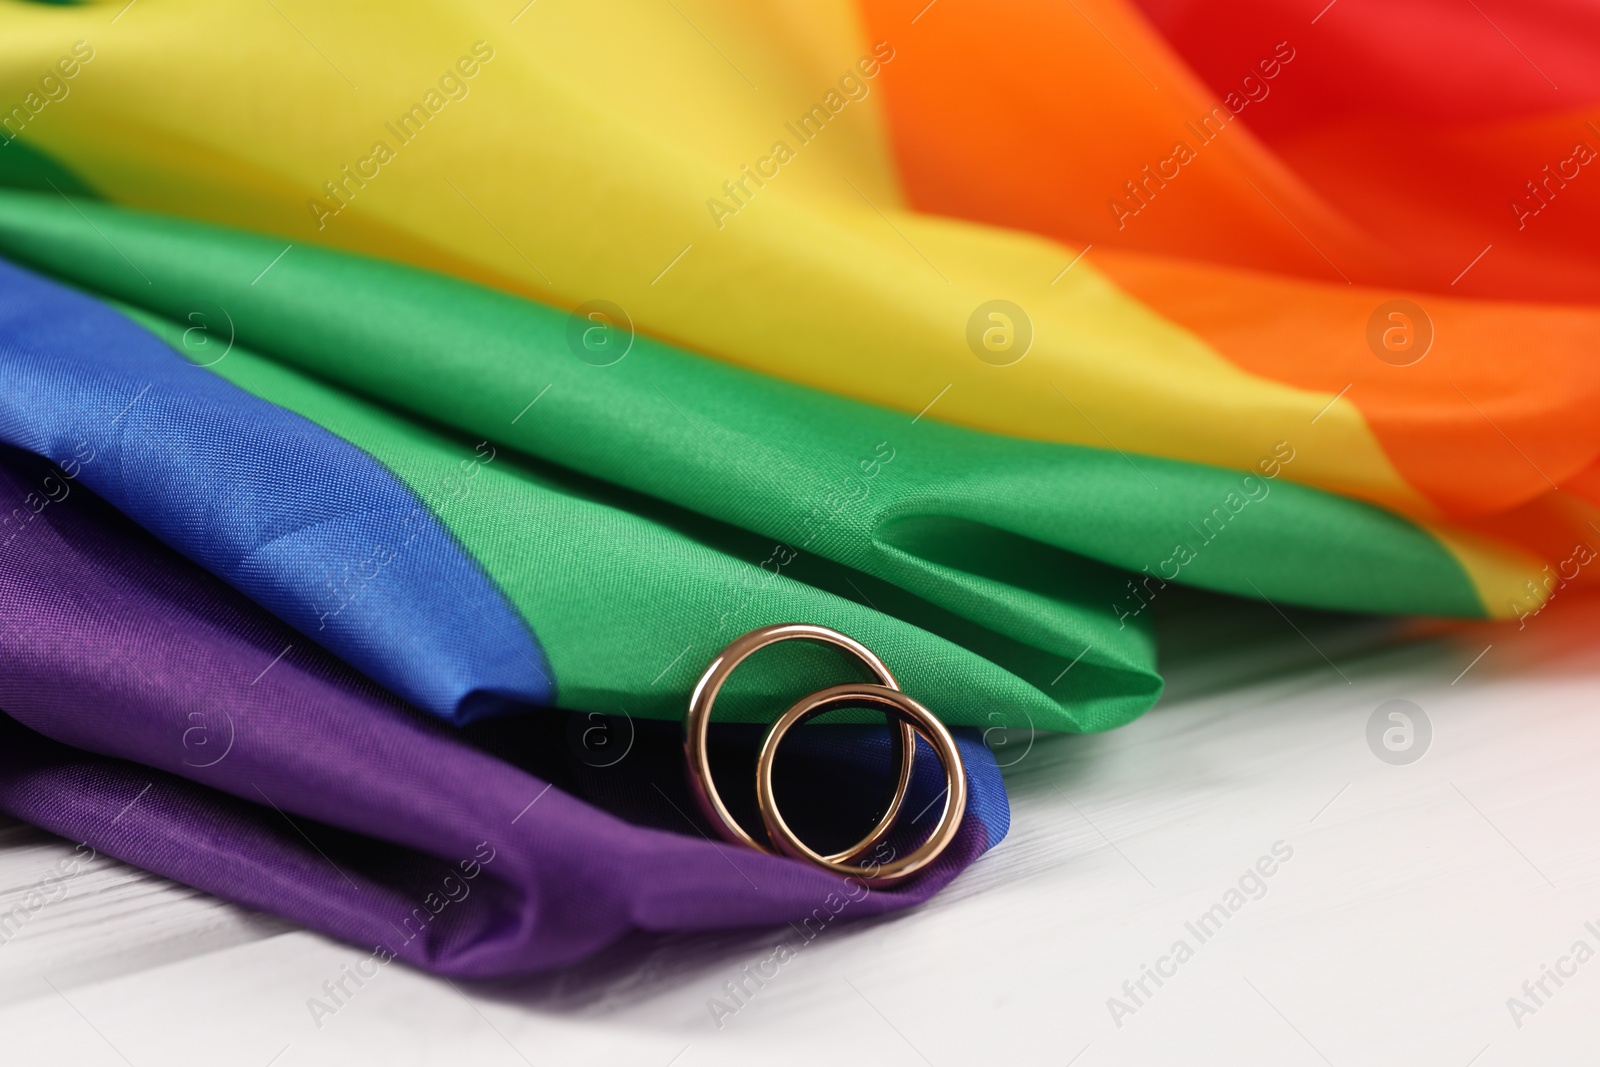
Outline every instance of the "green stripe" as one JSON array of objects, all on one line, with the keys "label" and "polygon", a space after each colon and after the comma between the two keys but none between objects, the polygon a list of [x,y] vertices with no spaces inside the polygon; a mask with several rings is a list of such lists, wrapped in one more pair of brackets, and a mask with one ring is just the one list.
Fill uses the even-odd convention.
[{"label": "green stripe", "polygon": [[[1160,568],[1181,542],[1193,553],[1178,580],[1201,587],[1306,606],[1368,611],[1482,615],[1468,576],[1443,547],[1415,526],[1385,511],[1281,480],[1243,482],[1239,471],[986,435],[871,407],[741,370],[640,337],[620,363],[592,367],[569,350],[566,313],[437,275],[326,250],[296,246],[262,274],[284,242],[80,202],[93,227],[66,203],[0,194],[0,252],[182,324],[192,311],[226,308],[240,339],[268,359],[236,351],[214,369],[365,447],[432,500],[442,473],[486,438],[503,451],[485,475],[496,488],[443,511],[447,522],[524,613],[551,655],[565,705],[675,718],[699,668],[731,636],[767,621],[817,621],[840,627],[873,646],[948,722],[1092,731],[1118,725],[1148,707],[1160,691],[1148,621],[1162,601],[1157,581],[1137,596],[1122,569]],[[777,541],[797,551],[776,579],[759,577]],[[731,711],[768,719],[780,709],[753,699]]]},{"label": "green stripe", "polygon": [[99,194],[75,172],[48,155],[31,147],[24,137],[13,137],[7,129],[0,127],[0,186],[34,190],[77,197],[98,198]]}]

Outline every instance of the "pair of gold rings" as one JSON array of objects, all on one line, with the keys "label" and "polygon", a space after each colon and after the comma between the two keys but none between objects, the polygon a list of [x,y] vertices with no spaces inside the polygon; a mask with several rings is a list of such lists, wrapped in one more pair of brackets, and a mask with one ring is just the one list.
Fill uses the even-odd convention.
[{"label": "pair of gold rings", "polygon": [[[964,816],[967,788],[965,768],[949,730],[921,704],[903,693],[886,665],[871,650],[843,633],[820,625],[791,623],[759,627],[734,640],[711,661],[693,691],[685,720],[684,741],[690,791],[703,815],[726,841],[805,860],[828,870],[878,886],[904,881],[927,869],[954,839]],[[899,727],[894,737],[898,763],[893,794],[883,816],[862,840],[842,851],[825,855],[810,848],[793,833],[778,808],[773,790],[773,767],[778,747],[790,729],[812,718],[840,708],[866,706],[885,712]],[[835,685],[801,698],[771,725],[760,748],[757,769],[757,801],[771,847],[761,844],[737,823],[720,798],[712,777],[707,744],[712,707],[727,677],[751,654],[774,643],[797,638],[835,646],[851,653],[868,667],[879,682]],[[942,813],[927,841],[905,856],[866,865],[853,863],[878,846],[893,829],[909,788],[919,735],[933,748],[945,771],[947,782]]]}]

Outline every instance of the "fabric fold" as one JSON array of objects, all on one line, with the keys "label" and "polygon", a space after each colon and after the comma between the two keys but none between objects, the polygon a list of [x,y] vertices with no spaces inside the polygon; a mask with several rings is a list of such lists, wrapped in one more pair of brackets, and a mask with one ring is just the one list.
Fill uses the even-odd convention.
[{"label": "fabric fold", "polygon": [[[837,626],[894,658],[908,692],[941,694],[933,710],[955,724],[1072,730],[1108,729],[1145,710],[1159,693],[1149,615],[1169,581],[1312,607],[1477,616],[1486,601],[1452,549],[1427,530],[1382,509],[1287,481],[1300,452],[1294,441],[1267,443],[1251,472],[979,433],[804,389],[541,305],[427,272],[320,249],[295,249],[256,283],[274,244],[252,235],[89,204],[72,207],[30,194],[0,194],[0,250],[101,294],[212,373],[314,421],[376,458],[424,499],[539,635],[565,707],[621,707],[641,717],[676,718],[701,663],[740,632],[765,623],[802,619]],[[573,330],[618,330],[623,357],[597,366]],[[730,717],[771,718],[775,702],[733,700]],[[208,345],[231,345],[224,359],[194,344],[194,315],[213,325]],[[142,279],[100,238],[97,229],[141,264]],[[768,694],[767,668],[755,663],[749,683]]]},{"label": "fabric fold", "polygon": [[[79,482],[33,458],[7,449],[0,457],[0,500],[21,500],[47,483],[55,498],[13,536],[0,558],[0,675],[0,809],[107,854],[442,974],[482,976],[528,972],[573,961],[634,930],[669,931],[799,922],[820,908],[827,917],[874,915],[925,899],[1005,834],[1008,809],[994,759],[969,731],[960,740],[973,791],[958,839],[927,876],[905,888],[872,891],[797,862],[712,842],[687,796],[676,729],[664,723],[613,723],[622,757],[583,742],[559,712],[537,711],[463,738],[394,699],[94,498]],[[884,782],[888,745],[883,729],[826,727],[800,742],[786,771],[797,783],[791,804],[808,832],[866,822]],[[716,757],[735,776],[753,757],[756,733],[736,728],[719,742]],[[924,751],[907,808],[916,812],[938,799],[944,776]]]}]

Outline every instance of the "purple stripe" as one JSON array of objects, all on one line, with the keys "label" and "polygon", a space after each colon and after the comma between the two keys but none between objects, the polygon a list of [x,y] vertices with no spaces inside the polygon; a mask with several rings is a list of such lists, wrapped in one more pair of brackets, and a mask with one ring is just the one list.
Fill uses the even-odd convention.
[{"label": "purple stripe", "polygon": [[[487,976],[535,970],[579,959],[632,930],[688,930],[797,921],[825,907],[841,880],[803,865],[707,841],[684,821],[689,805],[671,732],[641,724],[632,752],[613,767],[590,768],[563,742],[565,717],[542,710],[462,735],[399,703],[217,579],[164,547],[75,483],[67,500],[49,504],[15,536],[0,558],[0,706],[28,730],[0,720],[0,809],[121,859],[370,949],[381,944],[409,962],[452,975]],[[906,889],[874,892],[841,908],[840,919],[882,913],[926,899],[989,846],[992,824],[1004,820],[1004,787],[986,750],[969,735],[962,739],[974,791],[961,834],[937,869]],[[9,451],[0,456],[0,508],[18,507],[49,472],[43,464]],[[936,795],[943,778],[923,759],[910,802],[917,811]],[[822,752],[836,779],[851,779],[867,749],[857,745],[845,761]],[[544,772],[540,778],[467,742],[468,737]],[[626,821],[574,794],[587,795],[652,826]],[[823,815],[838,785],[809,799]]]}]

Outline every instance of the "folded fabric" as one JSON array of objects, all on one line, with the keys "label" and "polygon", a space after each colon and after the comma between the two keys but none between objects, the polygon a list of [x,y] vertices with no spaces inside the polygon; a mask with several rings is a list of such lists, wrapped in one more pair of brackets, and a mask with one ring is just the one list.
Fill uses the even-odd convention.
[{"label": "folded fabric", "polygon": [[[909,692],[959,728],[975,786],[961,839],[934,876],[849,906],[864,915],[924,897],[1004,833],[1004,790],[976,729],[1101,730],[1129,721],[1160,695],[1153,621],[1176,583],[1278,604],[1350,611],[1525,618],[1588,573],[1600,527],[1599,182],[1583,178],[1600,145],[1600,19],[1558,0],[1517,13],[1518,35],[1543,51],[1519,66],[1497,29],[1435,0],[1303,10],[1285,0],[1251,0],[1248,33],[1214,0],[988,5],[973,0],[541,5],[386,3],[222,7],[194,0],[49,5],[0,0],[0,270],[0,479],[15,508],[0,520],[0,705],[21,724],[0,764],[0,806],[141,864],[354,940],[451,972],[502,973],[570,961],[627,932],[794,919],[839,885],[813,869],[690,837],[674,724],[704,663],[737,634],[773,621],[828,624],[874,648]],[[830,840],[872,807],[887,742],[867,714],[797,740],[795,759],[841,786],[805,793],[795,819]],[[789,643],[741,667],[717,711],[726,759],[747,762],[757,725],[850,667],[828,650]],[[599,768],[575,753],[558,707],[598,722],[630,739],[621,763]],[[1450,47],[1415,58],[1382,29],[1392,20]],[[937,768],[923,758],[913,811],[938,798]],[[442,863],[480,905],[440,897]]]},{"label": "folded fabric", "polygon": [[[1536,608],[1549,593],[1541,568],[1568,557],[1600,501],[1600,436],[1588,414],[1599,399],[1600,259],[1584,237],[1600,218],[1600,191],[1581,176],[1600,143],[1596,20],[1576,1],[1534,5],[1518,16],[1518,31],[1549,49],[1538,64],[1515,54],[1487,19],[1427,0],[1405,4],[1406,40],[1449,41],[1449,47],[1394,50],[1387,7],[1347,3],[1314,22],[1288,0],[1259,0],[1249,35],[1218,34],[1239,21],[1211,4],[1090,0],[1072,7],[951,0],[824,0],[799,13],[787,3],[593,4],[508,11],[486,0],[449,6],[354,3],[313,10],[219,8],[196,0],[151,0],[112,20],[114,3],[59,7],[11,2],[0,52],[0,90],[18,102],[1,162],[14,182],[274,233],[282,240],[248,271],[268,279],[312,243],[354,249],[483,282],[568,309],[606,300],[644,331],[707,355],[907,414],[1012,436],[1249,470],[1287,441],[1297,457],[1283,477],[1382,505],[1424,525],[1467,572],[1486,611],[1505,618]],[[1169,544],[1134,569],[1171,559]]]},{"label": "folded fabric", "polygon": [[[904,687],[951,724],[1073,730],[1107,729],[1143,712],[1159,694],[1148,608],[1169,580],[1323,608],[1475,615],[1485,610],[1455,556],[1420,527],[1375,507],[1275,478],[1297,462],[1293,444],[1266,453],[1254,474],[991,435],[903,416],[707,360],[639,336],[621,362],[595,367],[568,346],[572,316],[463,282],[346,254],[306,248],[252,285],[271,243],[249,235],[28,194],[0,193],[0,249],[113,298],[169,344],[96,302],[10,268],[0,303],[1,366],[16,380],[45,383],[0,399],[0,439],[68,463],[80,441],[108,457],[83,466],[83,479],[153,531],[406,699],[458,722],[491,705],[448,699],[436,678],[461,679],[453,689],[504,693],[572,708],[678,719],[701,666],[738,633],[769,622],[814,621],[846,631],[888,659]],[[791,692],[799,652],[742,668],[722,718],[770,722]],[[449,530],[453,544],[409,540],[433,522]],[[463,552],[488,576],[468,581]],[[478,660],[521,682],[516,693]]]},{"label": "folded fabric", "polygon": [[[632,931],[675,931],[793,922],[806,929],[903,907],[929,896],[1006,833],[1007,805],[994,760],[971,730],[958,737],[972,789],[959,837],[927,875],[901,889],[872,890],[800,863],[711,841],[687,794],[677,730],[662,723],[577,721],[549,712],[500,721],[464,739],[404,706],[95,498],[69,473],[7,448],[0,452],[0,496],[15,520],[0,543],[0,709],[0,809],[112,856],[442,974],[486,976],[530,971],[575,960]],[[785,812],[816,841],[866,823],[883,783],[889,748],[883,728],[825,726],[799,733],[785,750]],[[930,752],[918,758],[904,830],[878,857],[886,861],[916,830],[909,817],[937,802],[945,780]],[[737,781],[747,776],[758,734],[737,726],[721,733],[714,759]],[[750,820],[754,789],[726,788],[738,814]],[[620,755],[584,741],[582,730],[609,730]]]}]

